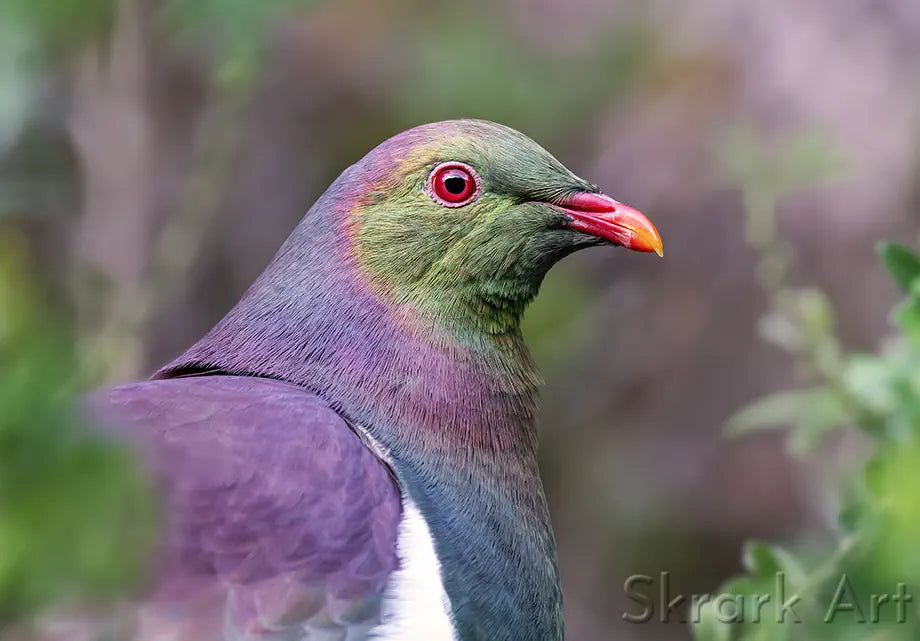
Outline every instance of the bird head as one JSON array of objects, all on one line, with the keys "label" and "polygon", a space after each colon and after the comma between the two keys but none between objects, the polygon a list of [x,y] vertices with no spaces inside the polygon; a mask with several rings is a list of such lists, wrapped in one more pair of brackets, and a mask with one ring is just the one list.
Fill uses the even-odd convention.
[{"label": "bird head", "polygon": [[641,252],[662,253],[662,241],[654,225],[640,212],[607,196],[595,186],[573,174],[537,143],[513,129],[487,121],[457,120],[420,126],[402,133],[381,144],[352,169],[361,187],[347,215],[355,256],[380,294],[434,315],[447,323],[499,334],[516,328],[521,312],[535,295],[547,270],[562,257],[578,249],[595,245],[615,245]]},{"label": "bird head", "polygon": [[230,312],[207,335],[154,376],[164,378],[216,372],[274,378],[309,387],[358,424],[371,426],[379,442],[414,451],[462,448],[530,452],[534,442],[532,427],[539,376],[523,341],[518,321],[549,268],[564,255],[592,245],[616,245],[642,252],[662,252],[657,229],[639,212],[618,202],[574,174],[531,139],[507,127],[484,121],[460,120],[423,125],[392,137],[343,172],[314,204],[262,274]]}]

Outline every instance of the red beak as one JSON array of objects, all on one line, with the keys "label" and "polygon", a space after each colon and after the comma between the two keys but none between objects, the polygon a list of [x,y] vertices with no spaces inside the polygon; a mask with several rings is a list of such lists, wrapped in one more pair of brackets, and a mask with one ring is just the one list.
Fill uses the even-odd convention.
[{"label": "red beak", "polygon": [[654,252],[663,257],[663,246],[659,232],[646,216],[637,210],[600,193],[577,192],[554,203],[565,211],[570,220],[569,225],[571,229],[602,238],[631,250],[642,252]]}]

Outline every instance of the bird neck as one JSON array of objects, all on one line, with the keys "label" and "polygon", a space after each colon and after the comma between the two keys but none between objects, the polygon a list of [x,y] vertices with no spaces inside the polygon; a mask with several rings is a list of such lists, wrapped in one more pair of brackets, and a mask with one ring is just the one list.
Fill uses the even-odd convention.
[{"label": "bird neck", "polygon": [[322,396],[349,419],[374,430],[373,437],[389,448],[406,437],[417,446],[432,449],[468,447],[533,456],[536,447],[533,423],[539,377],[518,330],[497,334],[472,331],[468,326],[461,340],[453,330],[411,305],[392,306],[380,300],[362,280],[346,273],[347,258],[314,260],[302,254],[304,247],[287,244],[273,263],[234,308],[204,338],[154,376],[170,377],[210,371],[270,377],[298,384]]},{"label": "bird neck", "polygon": [[419,509],[428,526],[440,569],[441,580],[450,603],[452,619],[459,641],[514,641],[521,639],[562,640],[562,600],[554,539],[545,498],[535,459],[510,458],[493,452],[471,448],[460,453],[445,451],[424,453],[410,450],[390,451],[388,459],[402,490]]},{"label": "bird neck", "polygon": [[474,287],[444,281],[453,270],[430,269],[425,282],[430,289],[441,280],[440,296],[427,295],[421,290],[403,290],[404,295],[394,299],[369,272],[353,237],[350,214],[365,182],[354,167],[343,173],[309,211],[269,265],[234,308],[200,341],[154,376],[167,377],[211,370],[276,378],[301,385],[322,396],[350,420],[373,428],[375,439],[387,446],[409,436],[418,448],[474,447],[534,458],[536,445],[533,423],[537,389],[541,381],[520,333],[518,317],[535,290],[498,283]]},{"label": "bird neck", "polygon": [[496,280],[488,282],[478,282],[474,284],[457,283],[438,291],[437,296],[423,291],[410,296],[408,300],[416,309],[453,334],[459,340],[473,345],[490,343],[501,346],[510,340],[521,342],[520,323],[524,311],[537,293],[537,286],[529,283],[516,283]]},{"label": "bird neck", "polygon": [[[403,491],[411,495],[431,528],[448,595],[463,639],[561,638],[560,598],[554,541],[537,466],[534,418],[539,377],[515,323],[496,333],[469,323],[453,325],[440,322],[441,309],[384,300],[364,276],[345,233],[331,224],[321,199],[314,208],[327,215],[308,215],[269,266],[232,311],[187,352],[155,374],[158,379],[207,372],[269,377],[291,382],[316,393],[383,449]],[[503,586],[500,604],[487,586]],[[520,620],[508,621],[508,612],[519,612]]]}]

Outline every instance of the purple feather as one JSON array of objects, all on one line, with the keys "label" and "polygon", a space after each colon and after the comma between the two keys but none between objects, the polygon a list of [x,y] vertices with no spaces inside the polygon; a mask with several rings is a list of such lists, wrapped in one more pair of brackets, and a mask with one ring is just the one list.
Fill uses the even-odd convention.
[{"label": "purple feather", "polygon": [[[388,469],[372,454],[345,422],[319,398],[296,386],[268,379],[226,376],[208,376],[144,382],[114,388],[91,398],[91,409],[130,438],[141,450],[162,490],[167,521],[161,541],[161,561],[152,608],[161,612],[208,591],[233,595],[235,627],[254,632],[327,617],[345,628],[352,623],[375,623],[386,578],[396,568],[395,541],[401,506],[399,492]],[[220,619],[224,600],[216,599],[213,607],[194,612],[194,617]],[[369,620],[352,622],[341,618],[356,608]]]}]

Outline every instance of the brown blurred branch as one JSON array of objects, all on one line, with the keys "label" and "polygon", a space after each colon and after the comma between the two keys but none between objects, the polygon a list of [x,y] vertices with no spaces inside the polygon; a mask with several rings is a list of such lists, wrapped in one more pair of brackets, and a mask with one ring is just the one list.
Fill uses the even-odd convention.
[{"label": "brown blurred branch", "polygon": [[102,277],[104,293],[80,297],[81,351],[89,379],[97,383],[104,380],[123,380],[139,376],[144,362],[144,340],[157,306],[180,291],[210,224],[216,214],[238,144],[238,120],[251,94],[252,74],[212,73],[206,109],[198,130],[191,167],[178,208],[152,243],[146,240],[152,232],[152,207],[150,118],[145,107],[144,40],[143,13],[137,0],[126,0],[120,5],[109,56],[103,61],[97,50],[88,52],[80,64],[76,82],[76,107],[70,124],[84,168],[87,192],[76,257]]}]

